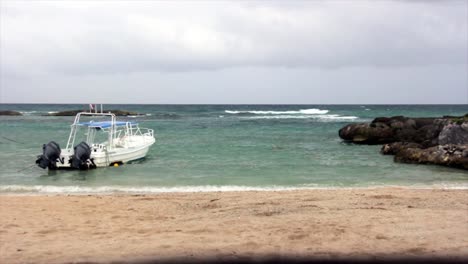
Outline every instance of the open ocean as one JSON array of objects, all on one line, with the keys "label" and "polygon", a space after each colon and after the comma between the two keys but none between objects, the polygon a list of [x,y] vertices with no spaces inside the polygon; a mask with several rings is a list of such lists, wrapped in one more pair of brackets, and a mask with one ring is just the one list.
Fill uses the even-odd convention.
[{"label": "open ocean", "polygon": [[468,113],[468,105],[104,105],[104,110],[117,109],[140,112],[143,116],[133,117],[118,117],[118,120],[138,121],[140,126],[155,129],[156,143],[150,150],[145,160],[130,164],[87,171],[48,171],[33,165],[37,157],[42,151],[42,144],[53,140],[65,147],[73,117],[48,117],[43,115],[51,112],[80,109],[87,109],[87,105],[9,104],[0,104],[0,110],[13,110],[22,112],[24,116],[0,116],[0,193],[90,193],[131,192],[140,193],[184,191],[263,190],[299,189],[304,188],[362,188],[380,186],[392,186],[468,188],[468,171],[429,165],[394,164],[392,156],[379,155],[380,146],[369,146],[346,144],[338,136],[338,129],[351,122],[370,122],[374,117],[402,115],[413,117],[434,117],[446,115],[463,115]]}]

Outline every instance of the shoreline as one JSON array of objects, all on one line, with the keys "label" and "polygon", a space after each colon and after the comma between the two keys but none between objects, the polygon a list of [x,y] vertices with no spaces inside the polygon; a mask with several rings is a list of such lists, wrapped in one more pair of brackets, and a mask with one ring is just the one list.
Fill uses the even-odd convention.
[{"label": "shoreline", "polygon": [[136,261],[181,259],[191,261],[206,259],[229,260],[256,259],[271,255],[283,258],[365,259],[420,258],[439,258],[464,259],[468,257],[468,190],[444,189],[416,189],[383,187],[368,189],[359,189],[217,192],[139,194],[86,194],[0,195],[0,256],[8,263],[20,263],[29,262],[40,263]]},{"label": "shoreline", "polygon": [[231,185],[221,186],[210,185],[206,186],[188,186],[166,187],[148,187],[126,186],[96,186],[98,187],[72,185],[66,186],[44,185],[8,185],[0,186],[0,196],[11,196],[60,195],[135,195],[142,194],[147,195],[170,194],[210,193],[237,192],[277,192],[300,191],[329,190],[362,190],[385,189],[429,190],[468,190],[468,183],[442,183],[438,184],[398,185],[349,186],[342,187],[336,186],[318,186],[304,187],[296,186],[270,186],[260,187]]}]

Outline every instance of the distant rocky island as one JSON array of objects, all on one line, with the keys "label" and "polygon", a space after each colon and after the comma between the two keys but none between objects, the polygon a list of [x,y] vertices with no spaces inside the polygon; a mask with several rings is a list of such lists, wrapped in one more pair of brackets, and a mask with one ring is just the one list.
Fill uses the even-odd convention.
[{"label": "distant rocky island", "polygon": [[464,169],[468,170],[468,114],[459,117],[447,116],[436,118],[413,118],[401,116],[387,117],[381,117],[375,118],[371,123],[361,123],[349,124],[339,130],[339,135],[344,141],[360,144],[382,144],[381,153],[385,155],[394,155],[394,162],[426,164],[434,164]]},{"label": "distant rocky island", "polygon": [[[86,112],[88,111],[80,110],[69,110],[65,111],[62,111],[54,113],[50,113],[45,116],[74,116],[79,113],[82,112]],[[143,115],[143,114],[135,112],[128,111],[122,110],[107,110],[106,113],[110,112],[116,115],[117,116],[134,116]]]},{"label": "distant rocky island", "polygon": [[0,112],[0,116],[22,116],[22,114],[20,112],[8,110],[3,110],[1,111]]},{"label": "distant rocky island", "polygon": [[[43,115],[46,116],[74,116],[78,113],[83,112],[88,112],[85,110],[66,110],[68,111],[63,111],[45,114]],[[134,116],[145,115],[140,113],[123,110],[110,110],[104,112],[108,113],[106,112],[111,112],[117,116]],[[0,116],[22,116],[22,113],[16,111],[8,110],[3,110],[1,111],[0,112]]]}]

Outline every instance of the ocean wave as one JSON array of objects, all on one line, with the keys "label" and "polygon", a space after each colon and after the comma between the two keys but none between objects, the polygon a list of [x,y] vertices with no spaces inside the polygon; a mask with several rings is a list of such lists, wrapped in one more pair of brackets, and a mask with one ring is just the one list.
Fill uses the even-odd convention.
[{"label": "ocean wave", "polygon": [[37,111],[18,111],[23,115],[29,115],[37,113]]},{"label": "ocean wave", "polygon": [[[146,116],[144,120],[146,121],[157,120],[162,120],[160,119],[169,120],[174,120],[184,118],[181,115],[172,113],[157,113],[153,114],[148,114],[144,115]],[[140,117],[145,117],[143,116],[137,116]]]},{"label": "ocean wave", "polygon": [[0,186],[0,194],[120,194],[147,194],[170,193],[186,193],[209,192],[232,192],[255,191],[283,191],[306,190],[327,190],[350,189],[364,189],[387,188],[429,189],[468,190],[468,184],[456,183],[437,183],[439,184],[401,185],[380,185],[358,186],[332,186],[313,184],[309,184],[298,186],[266,186],[262,187],[242,186],[235,185],[219,186],[210,185],[204,186],[189,186],[167,187],[136,187],[114,186],[89,187],[77,186],[58,186],[36,185],[32,186],[22,185],[8,185]]},{"label": "ocean wave", "polygon": [[90,187],[76,186],[58,186],[36,185],[32,186],[22,185],[6,185],[4,186],[0,186],[0,193],[35,193],[39,194],[43,193],[60,194],[80,194],[123,193],[170,193],[203,192],[214,192],[237,191],[269,191],[290,190],[309,189],[313,186],[305,187],[288,187],[270,186],[262,187],[240,186],[214,186],[210,185],[206,186],[189,186],[167,187],[135,187],[113,186]]},{"label": "ocean wave", "polygon": [[49,115],[58,113],[58,111],[44,111],[40,110],[42,111],[19,111],[21,114],[26,116],[31,115]]},{"label": "ocean wave", "polygon": [[254,110],[248,111],[247,111],[225,110],[225,113],[232,114],[252,114],[271,115],[278,115],[293,114],[314,115],[319,115],[326,114],[330,111],[328,110],[324,110],[318,109],[312,108],[314,109],[303,109],[296,111],[252,111]]},{"label": "ocean wave", "polygon": [[332,121],[347,120],[354,120],[359,118],[355,116],[342,116],[335,114],[331,114],[329,115],[314,115],[316,116],[310,115],[271,115],[257,116],[245,117],[243,118],[250,119],[309,119],[328,120]]}]

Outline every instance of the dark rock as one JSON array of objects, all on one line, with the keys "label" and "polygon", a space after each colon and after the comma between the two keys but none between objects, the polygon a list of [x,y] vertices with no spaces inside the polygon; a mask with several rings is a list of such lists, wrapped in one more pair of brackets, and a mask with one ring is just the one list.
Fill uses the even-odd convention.
[{"label": "dark rock", "polygon": [[59,112],[46,114],[46,116],[74,116],[78,113],[83,112],[85,112],[85,110],[69,110],[65,111],[61,111]]},{"label": "dark rock", "polygon": [[468,169],[468,114],[461,117],[445,116],[441,118],[411,118],[400,116],[375,118],[371,123],[366,123],[350,124],[339,130],[339,136],[344,140],[359,144],[385,144],[381,149],[381,153],[385,155],[395,155],[395,161],[409,163],[435,164],[453,167]]},{"label": "dark rock", "polygon": [[441,145],[437,146],[424,149],[418,148],[402,148],[396,153],[394,158],[395,162],[411,163],[426,164],[433,164],[466,169],[468,169],[468,145]]},{"label": "dark rock", "polygon": [[136,116],[143,115],[145,114],[141,114],[136,112],[127,111],[123,110],[111,110],[107,112],[111,112],[113,113],[117,116]]},{"label": "dark rock", "polygon": [[458,119],[465,117],[451,118],[410,118],[399,116],[393,117],[382,117],[376,118],[370,123],[364,123],[350,124],[340,129],[339,136],[345,140],[360,144],[382,144],[396,142],[413,142],[422,144],[424,148],[435,146],[439,144],[464,144],[468,143],[468,119],[462,122]]},{"label": "dark rock", "polygon": [[468,144],[468,122],[466,122],[459,124],[455,122],[450,122],[444,126],[438,136],[438,140],[439,144]]},{"label": "dark rock", "polygon": [[376,122],[377,123],[365,124],[366,123],[358,124],[351,124],[346,126],[339,130],[339,136],[346,141],[350,141],[354,143],[363,144],[381,144],[393,142],[395,141],[395,136],[392,130],[389,126],[384,123]]},{"label": "dark rock", "polygon": [[[48,114],[47,116],[74,116],[79,113],[82,112],[88,112],[85,110],[70,110],[66,111],[63,111],[55,113]],[[122,110],[108,110],[110,111],[105,111],[107,114],[107,112],[111,112],[117,116],[135,116],[140,115],[139,113],[135,112],[126,111]]]},{"label": "dark rock", "polygon": [[417,143],[409,142],[396,142],[392,143],[383,145],[380,152],[385,155],[394,155],[399,152],[403,149],[412,148],[422,148],[422,145]]},{"label": "dark rock", "polygon": [[0,115],[11,116],[22,116],[22,114],[20,112],[8,110],[4,110],[6,111],[0,111]]}]

